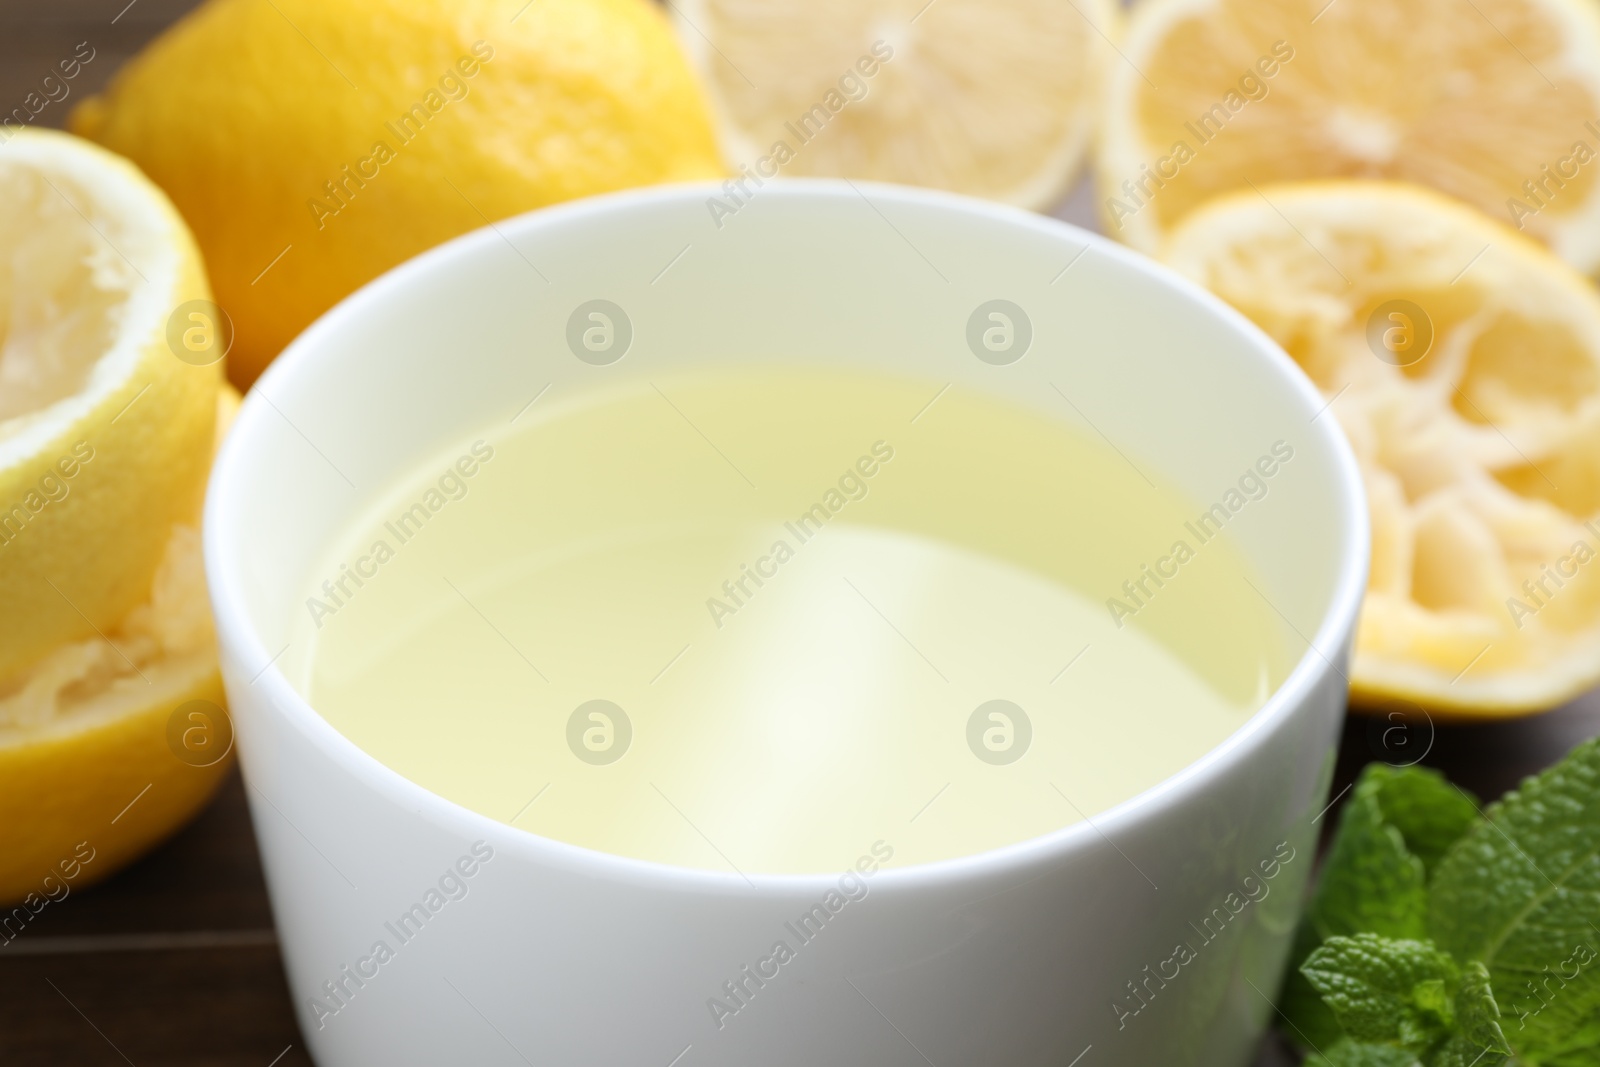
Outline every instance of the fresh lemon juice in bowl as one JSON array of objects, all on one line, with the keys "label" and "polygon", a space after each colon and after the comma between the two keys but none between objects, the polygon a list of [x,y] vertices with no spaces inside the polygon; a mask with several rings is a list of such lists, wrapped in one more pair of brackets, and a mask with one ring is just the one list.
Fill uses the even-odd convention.
[{"label": "fresh lemon juice in bowl", "polygon": [[[963,387],[836,368],[715,369],[543,395],[513,421],[490,424],[375,498],[334,543],[306,594],[296,642],[311,650],[293,669],[308,700],[358,747],[407,778],[469,809],[550,838],[636,859],[749,874],[839,870],[870,850],[898,865],[957,858],[1025,840],[1096,815],[1175,774],[1221,742],[1259,708],[1293,664],[1276,615],[1257,592],[1217,513],[1180,495],[1105,442],[1036,413]],[[1258,472],[1291,461],[1284,446]]]}]

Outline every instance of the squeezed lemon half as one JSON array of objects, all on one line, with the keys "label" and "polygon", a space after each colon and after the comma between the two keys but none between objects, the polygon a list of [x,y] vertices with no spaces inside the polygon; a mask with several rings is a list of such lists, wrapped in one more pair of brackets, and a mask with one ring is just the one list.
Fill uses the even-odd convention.
[{"label": "squeezed lemon half", "polygon": [[[167,743],[168,720],[187,701],[205,701],[219,719],[222,696],[200,558],[198,513],[219,427],[237,400],[220,394],[221,364],[201,261],[187,229],[163,194],[125,161],[67,134],[24,130],[0,151],[0,188],[18,209],[0,220],[0,287],[6,294],[0,328],[0,902],[39,899],[47,876],[62,880],[62,862],[74,862],[76,885],[103,877],[175,828],[210,795],[227,763],[182,757]],[[86,864],[76,847],[84,842],[95,858]]]},{"label": "squeezed lemon half", "polygon": [[998,5],[991,0],[812,0],[679,0],[672,5],[685,48],[695,60],[716,107],[726,162],[747,181],[727,202],[737,210],[739,197],[776,175],[840,176],[932,186],[1038,209],[1055,203],[1079,171],[1091,138],[1099,84],[1119,15],[1112,0],[1080,0],[1067,4],[1014,0]]},{"label": "squeezed lemon half", "polygon": [[1120,59],[1110,67],[1098,162],[1100,204],[1109,233],[1148,252],[1158,252],[1163,236],[1188,212],[1221,193],[1282,181],[1348,177],[1400,180],[1439,189],[1540,240],[1582,271],[1600,270],[1600,6],[1589,0],[1211,0],[1143,0],[1132,9]]},{"label": "squeezed lemon half", "polygon": [[1332,181],[1266,186],[1219,198],[1181,222],[1165,245],[1164,260],[1237,306],[1285,348],[1318,385],[1353,444],[1365,477],[1372,522],[1373,560],[1351,675],[1354,700],[1413,703],[1462,716],[1506,716],[1552,707],[1600,681],[1600,296],[1589,282],[1533,241],[1430,189],[1392,183]]}]

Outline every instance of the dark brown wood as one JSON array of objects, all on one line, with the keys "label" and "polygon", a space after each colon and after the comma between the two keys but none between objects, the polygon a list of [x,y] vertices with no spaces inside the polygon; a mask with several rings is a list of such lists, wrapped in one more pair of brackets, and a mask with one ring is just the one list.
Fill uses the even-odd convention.
[{"label": "dark brown wood", "polygon": [[265,1067],[281,1054],[276,1067],[304,1067],[310,1063],[293,1018],[241,781],[235,772],[203,815],[164,846],[102,885],[74,894],[42,911],[20,936],[0,948],[0,1063],[12,1067],[99,1067],[124,1063],[192,1067]]},{"label": "dark brown wood", "polygon": [[111,0],[0,0],[0,116],[24,104],[29,92],[35,90],[46,75],[59,74],[58,62],[71,58],[80,42],[93,49],[93,57],[67,85],[67,96],[42,108],[33,121],[40,125],[65,129],[68,111],[83,98],[102,88],[125,60],[176,19],[197,5],[195,0]]}]

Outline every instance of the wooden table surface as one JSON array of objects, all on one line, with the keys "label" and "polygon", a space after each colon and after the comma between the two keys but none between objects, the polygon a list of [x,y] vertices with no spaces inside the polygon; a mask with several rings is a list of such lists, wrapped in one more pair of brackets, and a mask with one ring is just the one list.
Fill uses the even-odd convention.
[{"label": "wooden table surface", "polygon": [[[241,781],[235,772],[199,819],[152,854],[102,885],[73,895],[41,913],[23,936],[0,950],[0,1065],[91,1067],[126,1063],[138,1067],[303,1067],[311,1062],[293,1016]],[[1378,757],[1408,763],[1415,753],[1482,798],[1492,799],[1600,731],[1600,691],[1563,708],[1522,721],[1468,726],[1428,726],[1384,734],[1390,724],[1354,717],[1347,722],[1334,789],[1340,792],[1364,763]],[[0,0],[0,111],[8,111],[82,41],[96,53],[72,84],[72,96],[41,111],[39,124],[62,127],[71,104],[106,83],[120,63],[193,4],[193,0]],[[1271,1038],[1262,1050],[1261,1067],[1293,1062]],[[1080,193],[1059,213],[1076,221],[1089,219],[1088,202]]]}]

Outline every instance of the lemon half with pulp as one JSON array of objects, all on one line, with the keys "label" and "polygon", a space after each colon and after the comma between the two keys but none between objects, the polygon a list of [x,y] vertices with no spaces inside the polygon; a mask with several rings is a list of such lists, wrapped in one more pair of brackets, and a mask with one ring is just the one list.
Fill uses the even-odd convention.
[{"label": "lemon half with pulp", "polygon": [[1162,236],[1189,211],[1218,194],[1281,181],[1349,177],[1405,181],[1437,188],[1537,238],[1582,271],[1600,270],[1600,4],[1586,0],[1142,0],[1134,7],[1121,47],[1127,60],[1110,68],[1098,163],[1100,205],[1109,233],[1147,252],[1158,252]]},{"label": "lemon half with pulp", "polygon": [[222,700],[196,527],[218,426],[221,352],[197,351],[183,339],[207,314],[209,293],[194,242],[165,196],[124,160],[69,135],[29,130],[14,135],[0,151],[0,187],[14,208],[0,224],[0,287],[7,291],[0,337],[0,902],[20,901],[31,915],[72,866],[74,886],[102,878],[181,824],[213,791],[227,762],[182,756],[167,743],[168,723],[179,706],[202,700],[219,715]]},{"label": "lemon half with pulp", "polygon": [[1358,629],[1351,682],[1357,702],[1409,702],[1457,716],[1498,716],[1548,709],[1600,681],[1600,297],[1593,285],[1532,240],[1432,190],[1397,183],[1340,181],[1265,186],[1220,198],[1183,220],[1166,244],[1165,261],[1234,304],[1283,346],[1317,384],[1357,451],[1372,515],[1373,555],[1369,586]]}]

